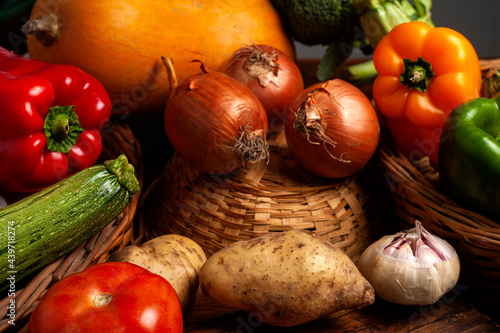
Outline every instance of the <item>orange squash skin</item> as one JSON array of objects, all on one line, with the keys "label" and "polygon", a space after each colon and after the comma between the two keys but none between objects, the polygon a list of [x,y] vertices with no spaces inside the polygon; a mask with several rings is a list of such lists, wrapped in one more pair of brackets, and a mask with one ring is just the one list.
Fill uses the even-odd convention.
[{"label": "orange squash skin", "polygon": [[199,63],[189,63],[195,59],[201,60],[212,70],[225,71],[233,52],[245,44],[258,43],[272,45],[295,60],[294,44],[284,30],[280,17],[268,0],[207,0],[199,1],[171,0],[167,2],[160,0],[148,0],[136,5],[133,1],[115,0],[36,0],[30,19],[38,19],[51,13],[57,13],[60,17],[61,26],[59,38],[48,46],[44,46],[32,35],[27,36],[28,52],[31,58],[51,63],[75,65],[99,80],[110,96],[115,114],[137,113],[162,116],[170,91],[168,76],[161,60],[161,55],[173,60],[178,81],[199,72]]}]

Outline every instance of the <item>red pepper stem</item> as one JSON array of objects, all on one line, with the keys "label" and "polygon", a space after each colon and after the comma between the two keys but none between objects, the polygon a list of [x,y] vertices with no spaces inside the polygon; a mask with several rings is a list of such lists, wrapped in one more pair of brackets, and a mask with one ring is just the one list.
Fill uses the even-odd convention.
[{"label": "red pepper stem", "polygon": [[45,119],[44,130],[47,140],[46,146],[49,151],[57,152],[68,153],[73,146],[74,146],[79,135],[84,131],[79,122],[78,117],[74,110],[74,106],[56,106],[50,108],[48,113]]},{"label": "red pepper stem", "polygon": [[70,127],[69,123],[70,125],[69,117],[66,115],[61,114],[57,114],[54,119],[52,119],[50,126],[53,137],[58,141],[62,141],[68,138]]}]

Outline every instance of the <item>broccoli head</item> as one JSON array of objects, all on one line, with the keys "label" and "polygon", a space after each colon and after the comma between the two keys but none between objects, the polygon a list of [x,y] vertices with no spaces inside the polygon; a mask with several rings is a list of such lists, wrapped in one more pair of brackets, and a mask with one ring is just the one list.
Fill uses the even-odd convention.
[{"label": "broccoli head", "polygon": [[353,41],[359,40],[362,33],[360,28],[359,17],[356,12],[353,4],[353,0],[270,0],[274,6],[289,30],[292,37],[297,41],[307,45],[316,45],[320,44],[327,45],[345,42],[352,44]]}]

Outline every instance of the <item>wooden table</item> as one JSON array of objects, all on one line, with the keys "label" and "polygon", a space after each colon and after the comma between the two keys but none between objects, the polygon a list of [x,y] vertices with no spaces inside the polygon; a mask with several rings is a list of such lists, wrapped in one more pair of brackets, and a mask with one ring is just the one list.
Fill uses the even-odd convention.
[{"label": "wooden table", "polygon": [[[197,300],[191,309],[185,314],[184,323],[184,333],[223,333],[227,332],[248,333],[298,333],[381,332],[404,333],[408,332],[465,333],[479,333],[500,332],[500,326],[465,300],[459,291],[455,290],[446,295],[435,304],[427,306],[405,306],[394,304],[378,299],[371,305],[359,310],[354,309],[341,311],[309,323],[294,327],[276,327],[264,324],[242,311],[221,306],[202,295]],[[28,333],[27,325],[18,332]]]},{"label": "wooden table", "polygon": [[185,317],[185,332],[195,333],[199,332],[210,333],[235,332],[298,333],[341,332],[393,332],[397,333],[410,332],[446,332],[453,333],[464,332],[471,333],[500,332],[500,326],[487,316],[479,311],[454,292],[450,292],[437,303],[429,306],[405,306],[389,303],[378,299],[371,305],[359,310],[346,310],[335,313],[326,317],[300,326],[287,328],[275,327],[261,323],[256,319],[241,311],[222,307],[203,296],[199,298],[193,307]]}]

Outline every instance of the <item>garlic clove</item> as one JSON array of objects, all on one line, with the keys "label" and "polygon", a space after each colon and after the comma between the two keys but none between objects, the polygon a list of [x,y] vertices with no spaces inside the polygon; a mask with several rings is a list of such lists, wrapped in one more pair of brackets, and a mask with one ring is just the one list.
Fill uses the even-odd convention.
[{"label": "garlic clove", "polygon": [[431,267],[436,263],[443,261],[437,253],[431,248],[425,244],[421,241],[419,241],[417,245],[417,250],[415,253],[415,257],[418,258],[424,267]]},{"label": "garlic clove", "polygon": [[458,255],[452,246],[444,240],[431,234],[421,226],[420,222],[416,220],[416,227],[412,229],[392,235],[385,236],[369,246],[360,257],[358,264],[359,270],[374,288],[378,296],[388,301],[400,304],[415,305],[423,305],[432,304],[436,302],[456,285],[459,276],[460,266]]}]

